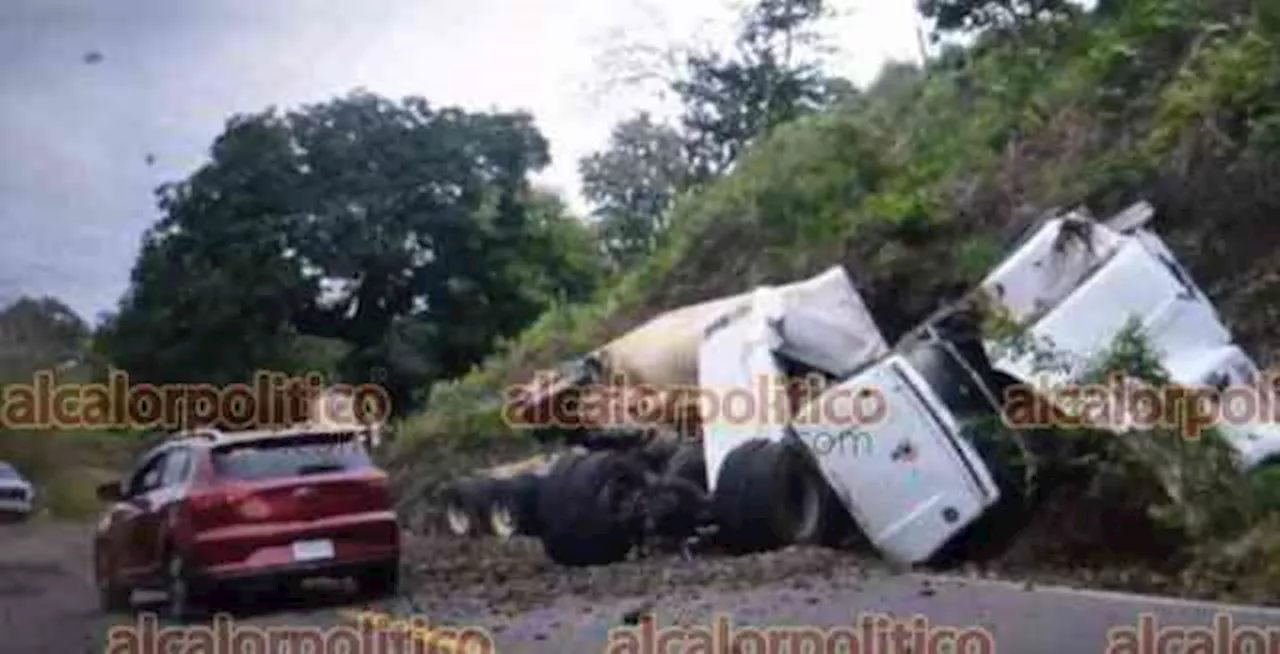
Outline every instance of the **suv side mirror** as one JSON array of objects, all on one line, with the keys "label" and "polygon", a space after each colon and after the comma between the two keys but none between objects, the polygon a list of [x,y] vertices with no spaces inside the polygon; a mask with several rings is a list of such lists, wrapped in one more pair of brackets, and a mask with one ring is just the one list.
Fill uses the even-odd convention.
[{"label": "suv side mirror", "polygon": [[124,495],[121,482],[117,480],[99,485],[96,490],[96,494],[99,500],[106,502],[116,502],[122,500]]}]

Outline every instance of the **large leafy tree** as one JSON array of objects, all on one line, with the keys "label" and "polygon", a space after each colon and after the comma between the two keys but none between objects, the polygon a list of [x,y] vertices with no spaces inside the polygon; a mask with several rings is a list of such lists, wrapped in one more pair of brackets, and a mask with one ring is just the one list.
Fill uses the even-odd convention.
[{"label": "large leafy tree", "polygon": [[733,49],[728,52],[689,52],[684,59],[685,72],[671,86],[682,105],[681,123],[696,176],[703,178],[719,173],[729,167],[752,140],[773,127],[816,110],[852,91],[849,83],[828,77],[822,72],[821,39],[815,27],[828,14],[823,0],[757,0],[744,13]]},{"label": "large leafy tree", "polygon": [[822,0],[755,0],[741,15],[735,40],[727,51],[695,43],[659,49],[631,42],[606,54],[611,83],[644,84],[660,81],[662,95],[671,94],[680,104],[675,127],[660,124],[644,113],[616,124],[607,147],[579,162],[585,198],[592,204],[604,248],[617,268],[629,266],[653,250],[667,230],[667,211],[676,195],[727,170],[752,141],[776,126],[828,106],[855,93],[851,84],[823,73],[824,44],[817,27],[829,14]]},{"label": "large leafy tree", "polygon": [[561,213],[548,212],[545,197],[529,188],[526,175],[548,164],[547,144],[527,114],[477,113],[431,106],[420,97],[394,101],[359,90],[336,100],[282,113],[274,109],[233,118],[213,145],[210,161],[185,181],[159,189],[163,219],[149,230],[119,313],[104,327],[101,342],[114,361],[145,381],[243,382],[256,368],[300,372],[328,356],[339,375],[352,381],[384,381],[401,409],[419,402],[416,392],[436,377],[458,375],[487,353],[497,338],[510,335],[532,320],[553,296],[586,294],[594,262],[589,241],[565,235],[586,229]]},{"label": "large leafy tree", "polygon": [[90,334],[90,328],[81,317],[61,301],[51,297],[36,298],[25,296],[0,310],[0,381],[22,380],[29,384],[35,371],[82,363],[87,351]]},{"label": "large leafy tree", "polygon": [[671,126],[656,122],[647,112],[615,125],[607,148],[583,158],[579,164],[584,196],[592,204],[602,245],[612,262],[619,268],[628,267],[650,253],[659,243],[667,228],[666,214],[675,197],[689,185],[692,171],[680,133]]}]

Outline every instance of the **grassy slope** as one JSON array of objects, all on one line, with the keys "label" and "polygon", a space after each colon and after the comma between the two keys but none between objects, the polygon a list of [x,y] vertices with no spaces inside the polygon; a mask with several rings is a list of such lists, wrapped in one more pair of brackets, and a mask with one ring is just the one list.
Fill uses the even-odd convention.
[{"label": "grassy slope", "polygon": [[1280,187],[1267,181],[1280,166],[1280,26],[1239,0],[1133,0],[1107,16],[1093,16],[1074,25],[1026,30],[1015,40],[993,41],[935,63],[926,74],[904,67],[889,69],[865,96],[838,110],[785,126],[757,145],[728,176],[680,201],[675,211],[673,233],[667,246],[589,306],[557,307],[467,378],[434,389],[431,411],[404,423],[393,465],[410,501],[438,480],[470,465],[516,455],[527,443],[512,436],[499,419],[500,388],[526,380],[534,370],[584,352],[662,310],[776,281],[790,280],[839,263],[848,267],[891,339],[973,282],[999,257],[1005,240],[1040,209],[1082,203],[1101,214],[1143,196],[1162,212],[1157,227],[1215,300],[1244,343],[1267,362],[1280,346],[1280,264],[1270,255],[1280,247],[1280,230],[1269,225],[1280,206]]},{"label": "grassy slope", "polygon": [[95,493],[97,485],[120,477],[128,468],[137,452],[141,441],[133,435],[93,431],[22,431],[0,430],[0,459],[13,463],[37,488],[37,502],[42,510],[54,517],[72,519],[90,517],[101,508]]}]

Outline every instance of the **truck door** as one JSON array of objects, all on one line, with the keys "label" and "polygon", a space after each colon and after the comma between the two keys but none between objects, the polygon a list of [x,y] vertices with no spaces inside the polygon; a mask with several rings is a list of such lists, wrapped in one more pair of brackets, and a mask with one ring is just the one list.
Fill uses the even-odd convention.
[{"label": "truck door", "polygon": [[[958,423],[924,380],[901,356],[892,356],[828,391],[816,401],[826,403],[819,422],[795,425],[796,434],[811,448],[825,476],[870,541],[889,557],[909,564],[925,560],[997,501],[1000,493],[979,456],[957,435]],[[861,414],[875,418],[864,424],[852,424],[841,419],[849,411],[837,407],[866,392],[874,393],[883,409]]]}]

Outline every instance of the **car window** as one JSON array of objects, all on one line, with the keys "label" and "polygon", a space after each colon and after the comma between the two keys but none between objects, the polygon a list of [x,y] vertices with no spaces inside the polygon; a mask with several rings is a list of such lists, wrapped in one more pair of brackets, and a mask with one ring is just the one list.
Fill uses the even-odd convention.
[{"label": "car window", "polygon": [[365,469],[373,465],[357,434],[303,434],[298,436],[282,437],[225,445],[213,450],[213,466],[216,474],[222,479],[255,480]]},{"label": "car window", "polygon": [[186,480],[191,466],[191,452],[186,448],[172,451],[166,456],[160,484],[164,487],[168,487],[180,484]]},{"label": "car window", "polygon": [[164,454],[160,454],[146,462],[135,474],[131,480],[128,491],[128,497],[132,497],[155,490],[160,487],[164,463],[167,458]]},{"label": "car window", "polygon": [[20,479],[21,477],[13,467],[9,463],[0,462],[0,479],[10,480],[11,479]]}]

